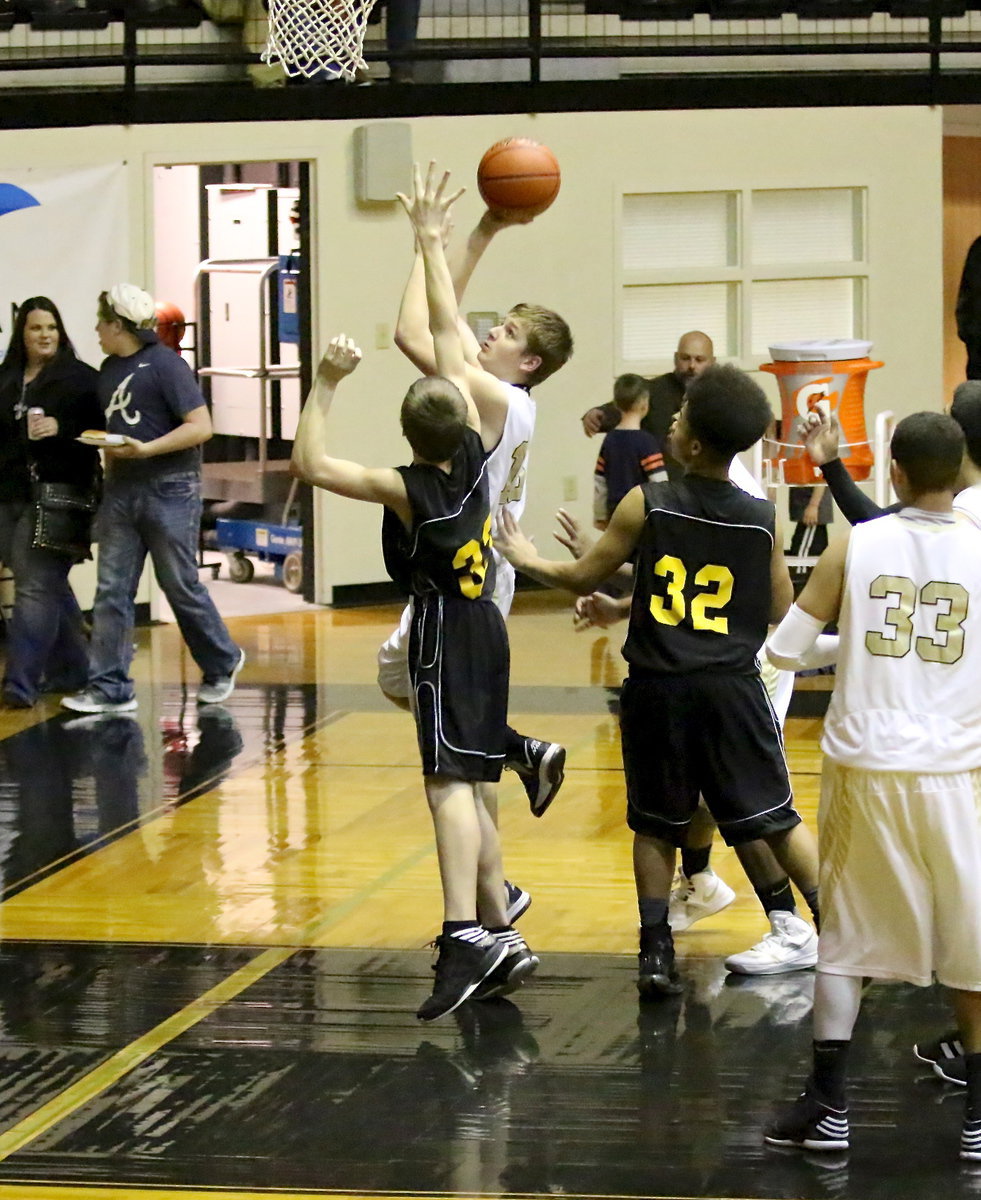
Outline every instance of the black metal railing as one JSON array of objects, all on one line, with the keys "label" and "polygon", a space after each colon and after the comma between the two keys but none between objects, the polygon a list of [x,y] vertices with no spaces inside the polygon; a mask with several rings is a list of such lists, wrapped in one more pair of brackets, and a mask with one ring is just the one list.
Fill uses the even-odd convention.
[{"label": "black metal railing", "polygon": [[[660,77],[806,75],[915,76],[922,86],[915,99],[941,99],[944,76],[957,77],[966,90],[942,99],[974,102],[972,75],[981,80],[981,9],[951,0],[425,0],[417,42],[397,53],[387,50],[383,24],[368,23],[364,55],[370,64],[409,62],[417,64],[417,82],[520,82],[533,84],[577,78],[589,64],[589,79],[625,80],[646,74]],[[53,90],[118,89],[131,96],[137,89],[179,82],[207,86],[244,82],[258,71],[265,17],[241,20],[212,17],[217,6],[197,0],[0,0],[0,94],[37,88]],[[495,73],[486,64],[508,64]]]}]

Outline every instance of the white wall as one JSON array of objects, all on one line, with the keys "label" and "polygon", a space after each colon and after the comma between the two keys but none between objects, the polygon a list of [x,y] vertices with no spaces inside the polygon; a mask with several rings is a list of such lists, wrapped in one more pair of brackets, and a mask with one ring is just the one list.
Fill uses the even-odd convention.
[{"label": "white wall", "polygon": [[[519,299],[556,307],[568,320],[578,341],[570,365],[538,390],[539,420],[532,460],[526,526],[545,547],[569,476],[576,478],[579,500],[565,505],[588,521],[590,478],[597,445],[583,438],[578,417],[588,406],[606,399],[618,369],[616,317],[618,197],[625,191],[851,186],[867,188],[869,221],[869,333],[886,368],[871,375],[867,396],[868,417],[887,406],[901,414],[941,403],[941,113],[927,108],[844,109],[612,113],[420,118],[411,121],[415,158],[434,158],[468,186],[483,149],[506,135],[527,135],[549,144],[563,167],[563,189],[553,208],[530,226],[502,233],[471,285],[465,309],[502,311]],[[0,159],[8,165],[59,163],[68,151],[91,162],[126,160],[131,204],[130,251],[133,277],[151,283],[154,270],[152,167],[166,163],[309,159],[313,163],[314,321],[321,348],[335,331],[353,335],[367,352],[357,375],[340,390],[331,418],[338,454],[376,465],[407,461],[395,414],[412,371],[389,342],[402,284],[412,256],[405,217],[395,204],[359,208],[353,196],[351,139],[355,121],[116,128],[0,132]],[[365,506],[327,496],[319,506],[322,565],[318,577],[323,599],[332,586],[384,579],[378,536],[381,515]],[[458,205],[457,228],[463,234],[481,210],[473,187]],[[759,377],[770,395],[776,396],[772,379]]]}]

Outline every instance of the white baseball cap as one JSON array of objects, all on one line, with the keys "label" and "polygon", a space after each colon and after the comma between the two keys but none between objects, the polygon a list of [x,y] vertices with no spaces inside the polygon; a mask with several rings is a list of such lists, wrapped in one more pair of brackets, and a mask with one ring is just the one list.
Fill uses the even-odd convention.
[{"label": "white baseball cap", "polygon": [[155,303],[150,295],[132,283],[121,283],[110,288],[107,294],[110,305],[116,314],[129,320],[139,327],[146,328],[153,326],[156,322]]}]

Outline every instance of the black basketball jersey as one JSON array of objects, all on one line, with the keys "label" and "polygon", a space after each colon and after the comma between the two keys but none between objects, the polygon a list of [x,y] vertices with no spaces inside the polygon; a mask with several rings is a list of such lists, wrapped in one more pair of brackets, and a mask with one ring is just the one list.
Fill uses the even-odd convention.
[{"label": "black basketball jersey", "polygon": [[765,639],[771,606],[770,564],[774,537],[774,506],[768,501],[753,497],[729,482],[689,474],[675,482],[643,484],[645,521],[636,556],[634,587],[629,629],[623,652],[633,670],[690,674],[694,672],[749,673],[757,671],[756,656]]},{"label": "black basketball jersey", "polygon": [[468,429],[447,473],[434,465],[418,463],[398,468],[405,483],[412,515],[412,529],[408,532],[396,514],[387,507],[384,511],[382,534],[384,560],[390,577],[412,595],[420,596],[434,593],[473,600],[492,597],[495,583],[495,568],[492,554],[491,519],[485,452],[476,431]]}]

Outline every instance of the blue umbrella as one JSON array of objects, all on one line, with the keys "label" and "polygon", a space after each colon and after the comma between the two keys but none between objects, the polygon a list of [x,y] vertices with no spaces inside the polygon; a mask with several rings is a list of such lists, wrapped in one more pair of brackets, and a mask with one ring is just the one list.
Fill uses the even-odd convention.
[{"label": "blue umbrella", "polygon": [[2,215],[26,208],[41,204],[33,195],[13,184],[0,183],[0,215]]}]

